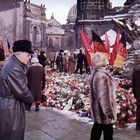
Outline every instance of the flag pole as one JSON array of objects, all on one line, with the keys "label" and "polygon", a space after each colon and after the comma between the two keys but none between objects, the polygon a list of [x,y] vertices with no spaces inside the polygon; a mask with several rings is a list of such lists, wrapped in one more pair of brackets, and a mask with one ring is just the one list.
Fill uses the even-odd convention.
[{"label": "flag pole", "polygon": [[130,38],[132,42],[136,40],[131,39],[133,38],[120,26],[112,17],[112,21],[114,21],[121,30],[126,33],[129,38]]}]

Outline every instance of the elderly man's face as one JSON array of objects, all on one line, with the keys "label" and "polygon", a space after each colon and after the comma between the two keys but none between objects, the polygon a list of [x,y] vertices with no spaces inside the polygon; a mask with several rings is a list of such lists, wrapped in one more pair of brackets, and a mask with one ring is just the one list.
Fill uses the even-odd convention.
[{"label": "elderly man's face", "polygon": [[29,53],[25,52],[21,52],[18,54],[18,58],[20,62],[26,65],[28,64],[31,58],[31,55]]}]

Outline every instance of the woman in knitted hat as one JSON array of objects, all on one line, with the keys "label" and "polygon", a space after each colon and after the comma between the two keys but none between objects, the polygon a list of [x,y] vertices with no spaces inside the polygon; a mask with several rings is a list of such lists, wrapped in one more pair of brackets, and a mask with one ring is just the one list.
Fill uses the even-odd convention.
[{"label": "woman in knitted hat", "polygon": [[28,69],[27,71],[28,85],[29,88],[32,94],[36,105],[35,110],[35,111],[39,111],[39,106],[41,99],[41,93],[42,91],[45,87],[45,71],[42,65],[40,64],[38,59],[34,57],[34,58],[31,59],[31,64]]},{"label": "woman in knitted hat", "polygon": [[91,131],[91,136],[90,140],[100,140],[100,138],[103,131],[104,139],[105,140],[113,140],[113,124],[116,120],[116,104],[115,100],[114,83],[112,78],[109,73],[105,69],[108,62],[106,56],[102,53],[98,52],[94,54],[92,59],[92,63],[94,67],[94,71],[92,75],[91,76],[91,113],[93,117],[94,121],[94,123],[93,127]]}]

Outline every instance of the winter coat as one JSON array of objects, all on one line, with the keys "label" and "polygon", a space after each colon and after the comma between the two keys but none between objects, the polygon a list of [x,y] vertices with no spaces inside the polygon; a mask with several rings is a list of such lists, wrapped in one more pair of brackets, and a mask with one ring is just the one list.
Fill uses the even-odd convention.
[{"label": "winter coat", "polygon": [[55,52],[51,52],[50,55],[50,61],[55,62],[55,58],[56,54]]},{"label": "winter coat", "polygon": [[137,104],[140,104],[140,66],[138,67],[137,68],[133,70],[132,77],[132,86],[134,97],[136,98],[137,102]]},{"label": "winter coat", "polygon": [[28,86],[34,98],[34,101],[40,101],[41,99],[41,92],[45,87],[45,71],[41,64],[37,63],[36,63],[34,64],[33,64],[28,68],[27,73],[28,82]]},{"label": "winter coat", "polygon": [[64,55],[63,58],[63,71],[66,72],[68,71],[68,62],[67,55]]},{"label": "winter coat", "polygon": [[56,61],[57,68],[61,73],[63,70],[63,56],[60,52],[57,56]]},{"label": "winter coat", "polygon": [[0,140],[24,140],[25,122],[25,105],[31,105],[33,101],[33,98],[27,86],[27,80],[24,69],[25,68],[23,64],[14,56],[12,56],[7,62],[1,71],[0,84],[1,89],[0,92]]},{"label": "winter coat", "polygon": [[72,55],[70,55],[68,61],[68,72],[74,73],[75,71],[76,60],[74,56]]},{"label": "winter coat", "polygon": [[84,60],[84,54],[80,53],[77,55],[77,68],[83,68]]},{"label": "winter coat", "polygon": [[96,71],[92,74],[91,81],[91,111],[93,118],[96,123],[103,124],[108,124],[112,123],[116,121],[116,104],[115,97],[114,86],[113,81],[111,77],[104,69],[100,68],[99,68],[95,70]]},{"label": "winter coat", "polygon": [[41,53],[38,57],[40,65],[41,64],[44,68],[46,65],[46,56],[45,58],[44,54]]}]

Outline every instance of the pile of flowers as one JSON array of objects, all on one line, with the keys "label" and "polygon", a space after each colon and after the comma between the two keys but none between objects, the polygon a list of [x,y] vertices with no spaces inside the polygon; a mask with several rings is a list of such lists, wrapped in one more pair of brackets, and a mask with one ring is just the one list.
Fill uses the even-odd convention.
[{"label": "pile of flowers", "polygon": [[[90,76],[86,74],[81,75],[79,74],[57,73],[55,69],[48,68],[46,71],[46,87],[45,94],[47,97],[47,106],[55,107],[55,108],[63,110],[67,110],[76,112],[82,117],[87,116],[85,117],[90,117],[90,86],[89,82]],[[132,92],[132,88],[130,88],[130,84],[130,81],[129,81],[122,79],[121,80],[117,78],[115,81],[116,83],[116,88],[117,112],[118,120],[117,118],[117,123],[120,124],[124,124],[129,122],[133,122],[135,120],[135,116],[136,108],[135,99]],[[129,86],[124,86],[129,88],[127,89],[122,88],[123,86],[128,84]]]},{"label": "pile of flowers", "polygon": [[[127,80],[122,79],[117,82],[118,86],[116,88],[116,93],[117,109],[117,123],[122,125],[128,123],[134,122],[136,118],[135,114],[136,112],[136,101],[132,92],[132,89],[130,85],[131,85],[131,82],[128,80]],[[124,88],[121,87],[126,87]]]}]

